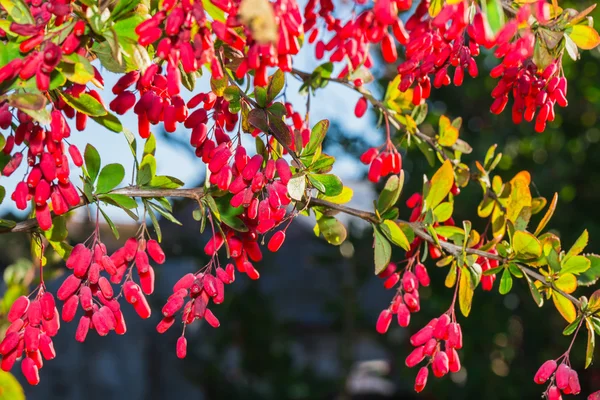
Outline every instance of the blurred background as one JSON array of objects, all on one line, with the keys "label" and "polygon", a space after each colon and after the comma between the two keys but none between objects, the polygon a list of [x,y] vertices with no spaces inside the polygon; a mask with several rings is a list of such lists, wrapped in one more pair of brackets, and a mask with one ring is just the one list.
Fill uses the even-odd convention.
[{"label": "blurred background", "polygon": [[[349,231],[349,240],[340,247],[330,246],[312,234],[313,220],[301,216],[289,229],[287,241],[277,254],[267,253],[259,266],[262,278],[256,283],[241,275],[227,290],[225,303],[213,309],[222,324],[217,330],[196,321],[187,332],[189,356],[183,361],[175,357],[175,343],[180,331],[175,327],[162,336],[155,332],[159,311],[178,278],[206,263],[202,250],[208,237],[199,234],[199,224],[192,219],[193,204],[175,201],[176,217],[183,222],[183,228],[161,220],[167,263],[157,268],[157,291],[151,298],[154,316],[142,322],[126,304],[124,308],[129,331],[124,337],[90,335],[83,345],[74,340],[75,323],[63,324],[55,343],[57,358],[43,366],[40,386],[32,387],[25,383],[17,365],[13,372],[23,385],[28,400],[54,400],[263,399],[267,400],[304,399],[536,399],[546,388],[533,384],[533,376],[541,362],[564,353],[571,339],[561,335],[566,323],[549,304],[540,309],[532,302],[527,287],[519,281],[507,296],[477,290],[470,318],[459,317],[465,337],[461,357],[463,369],[440,380],[431,377],[422,395],[415,395],[412,388],[417,370],[404,367],[404,360],[410,351],[409,336],[448,308],[452,292],[443,285],[446,270],[427,263],[433,285],[422,290],[422,308],[406,330],[394,325],[384,337],[374,332],[376,317],[393,296],[373,274],[372,233],[361,221],[342,218]],[[587,228],[590,234],[589,253],[600,250],[600,50],[585,52],[577,64],[565,57],[565,74],[569,78],[568,109],[557,109],[557,116],[542,135],[534,133],[532,124],[513,125],[508,111],[497,117],[489,113],[490,93],[496,82],[486,75],[497,62],[491,54],[478,57],[481,77],[465,80],[463,86],[434,90],[429,101],[430,114],[425,123],[435,127],[441,114],[464,119],[461,137],[473,146],[473,153],[462,159],[472,167],[493,142],[504,155],[497,171],[505,181],[521,170],[530,170],[534,185],[532,192],[548,198],[559,192],[558,208],[549,226],[568,246]],[[325,117],[333,121],[324,149],[338,159],[334,170],[355,193],[351,206],[369,208],[379,189],[365,181],[366,170],[356,159],[368,146],[381,143],[383,130],[377,128],[374,114],[357,121],[352,112],[357,98],[353,92],[331,84],[312,99],[311,123]],[[0,235],[0,269],[4,274],[0,311],[5,312],[9,300],[22,292],[35,279],[30,268],[28,240],[24,234]],[[158,173],[178,176],[190,187],[202,184],[204,166],[187,147],[188,131],[168,135],[158,131]],[[82,147],[90,141],[98,148],[104,162],[128,162],[130,155],[123,138],[91,125],[87,132],[74,134],[74,141]],[[416,148],[403,156],[406,180],[403,198],[421,189],[422,175],[433,171]],[[455,221],[470,219],[481,231],[485,222],[478,219],[475,212],[482,190],[473,184],[464,189],[455,205]],[[570,361],[579,370],[584,394],[600,389],[600,370],[593,365],[586,371],[582,370],[585,337],[576,342]],[[84,240],[94,229],[85,212],[74,215],[69,226],[72,244]],[[393,66],[378,65],[374,90],[381,95],[395,71]],[[289,77],[286,98],[302,111],[305,100],[296,94],[299,83]],[[117,210],[111,214],[118,223],[122,239],[137,229]],[[22,219],[27,215],[17,214],[8,198],[0,208],[1,218]],[[296,66],[309,72],[316,66],[307,48]],[[55,265],[49,287],[53,292],[60,286],[62,262]],[[102,236],[111,251],[119,245],[105,226]],[[124,125],[135,128],[135,119],[129,116]],[[3,178],[3,184],[10,194],[13,183]],[[577,2],[580,11],[592,2]],[[116,79],[107,74],[108,89]],[[401,260],[404,252],[398,251],[392,259]],[[401,202],[401,217],[409,214]],[[199,87],[207,87],[204,77]]]}]

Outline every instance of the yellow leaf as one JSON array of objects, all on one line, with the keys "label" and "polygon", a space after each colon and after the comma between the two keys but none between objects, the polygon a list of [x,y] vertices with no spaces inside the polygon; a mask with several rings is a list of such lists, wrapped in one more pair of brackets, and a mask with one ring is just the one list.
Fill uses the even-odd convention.
[{"label": "yellow leaf", "polygon": [[428,11],[430,16],[433,17],[437,16],[442,9],[444,1],[445,0],[432,0],[429,7]]},{"label": "yellow leaf", "polygon": [[570,37],[580,49],[586,50],[590,50],[594,48],[600,44],[600,36],[596,30],[591,27],[587,25],[576,25],[572,27],[572,31],[569,35]]},{"label": "yellow leaf", "polygon": [[343,204],[348,202],[352,199],[353,195],[353,190],[349,187],[344,186],[341,193],[335,196],[329,196],[319,195],[319,198],[337,204]]},{"label": "yellow leaf", "polygon": [[534,234],[536,236],[540,234],[547,224],[553,215],[554,212],[556,207],[558,198],[558,194],[556,193],[555,192],[554,196],[546,213],[542,219],[539,223]]},{"label": "yellow leaf", "polygon": [[412,103],[413,93],[413,89],[408,89],[404,92],[399,91],[399,87],[401,80],[401,76],[397,74],[396,78],[389,83],[383,101],[384,105],[400,114],[403,114],[403,111],[409,111],[415,107]]},{"label": "yellow leaf", "polygon": [[400,228],[397,223],[391,220],[385,220],[383,223],[387,228],[389,232],[383,231],[385,235],[389,238],[392,243],[403,248],[408,251],[410,248],[410,244],[405,234]]},{"label": "yellow leaf", "polygon": [[526,171],[520,171],[510,182],[511,188],[511,192],[506,205],[506,218],[511,222],[515,223],[519,215],[524,207],[531,207],[532,198],[529,187],[531,181],[530,174]]},{"label": "yellow leaf", "polygon": [[21,385],[15,377],[11,373],[3,371],[0,371],[0,400],[25,400],[25,396],[24,391]]},{"label": "yellow leaf", "polygon": [[569,294],[574,292],[577,288],[577,280],[574,274],[569,273],[565,273],[560,276],[554,283],[556,287],[564,292]]},{"label": "yellow leaf", "polygon": [[263,44],[276,42],[278,38],[278,27],[276,23],[273,7],[268,0],[242,0],[239,8],[238,15],[242,23],[248,27],[252,33],[252,37],[258,42]]},{"label": "yellow leaf", "polygon": [[554,291],[552,294],[552,298],[555,306],[559,312],[567,322],[571,323],[576,319],[577,313],[575,306],[571,303],[572,302],[560,294]]},{"label": "yellow leaf", "polygon": [[457,128],[452,125],[448,117],[443,115],[440,117],[439,124],[440,132],[438,141],[440,145],[444,146],[449,147],[455,144],[458,139],[459,133]]},{"label": "yellow leaf", "polygon": [[450,191],[454,183],[454,174],[451,161],[447,159],[434,175],[431,180],[429,190],[425,198],[425,204],[428,209],[433,209],[444,200]]}]

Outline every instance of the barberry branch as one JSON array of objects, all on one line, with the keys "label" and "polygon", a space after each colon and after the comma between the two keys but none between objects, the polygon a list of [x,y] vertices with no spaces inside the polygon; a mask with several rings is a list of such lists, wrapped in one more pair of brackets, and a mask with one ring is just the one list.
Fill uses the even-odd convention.
[{"label": "barberry branch", "polygon": [[[204,195],[206,191],[202,188],[178,189],[164,189],[131,186],[114,190],[110,194],[118,194],[132,197],[147,198],[165,197],[178,198],[187,198],[199,201]],[[323,207],[362,219],[370,223],[378,224],[382,222],[375,213],[357,209],[316,198],[309,198],[307,207]],[[548,282],[544,276],[522,264],[517,264],[524,274],[539,281],[545,286],[552,289],[566,298],[579,308],[581,304],[577,298],[557,288],[552,282]],[[16,224],[13,228],[0,230],[0,234],[7,233],[29,232],[37,228],[38,224],[37,219],[33,218]],[[422,223],[397,220],[397,222],[408,224],[417,236],[430,243],[435,244],[435,240],[423,227]],[[466,248],[465,253],[472,254],[506,263],[507,259],[496,254],[473,248]],[[444,241],[440,241],[440,246],[448,253],[455,256],[463,251],[463,247]],[[88,203],[82,196],[80,204],[70,209],[76,209]]]}]

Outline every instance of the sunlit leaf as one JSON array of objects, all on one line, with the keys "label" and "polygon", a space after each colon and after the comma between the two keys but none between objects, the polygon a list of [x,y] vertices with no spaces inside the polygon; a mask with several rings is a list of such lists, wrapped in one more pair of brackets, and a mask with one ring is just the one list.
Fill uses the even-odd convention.
[{"label": "sunlit leaf", "polygon": [[553,291],[552,296],[553,301],[555,306],[559,312],[568,323],[573,322],[577,316],[577,312],[575,307],[571,301],[555,291]]},{"label": "sunlit leaf", "polygon": [[454,172],[450,160],[446,160],[430,180],[430,186],[425,199],[425,204],[428,209],[433,209],[446,198],[454,183]]}]

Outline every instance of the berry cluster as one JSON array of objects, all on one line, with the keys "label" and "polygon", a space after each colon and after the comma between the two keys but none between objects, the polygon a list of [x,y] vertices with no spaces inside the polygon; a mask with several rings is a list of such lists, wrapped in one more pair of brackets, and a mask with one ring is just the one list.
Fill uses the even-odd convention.
[{"label": "berry cluster", "polygon": [[[157,326],[157,331],[162,334],[172,327],[175,321],[175,315],[183,309],[181,319],[184,326],[182,336],[177,340],[176,353],[179,358],[185,358],[187,351],[187,341],[184,335],[186,327],[197,319],[203,319],[210,325],[216,329],[221,323],[208,307],[210,300],[215,304],[220,304],[225,300],[224,285],[232,283],[235,279],[235,269],[233,264],[228,264],[225,269],[218,267],[213,276],[212,271],[213,260],[203,270],[195,274],[189,273],[180,278],[173,288],[173,293],[168,299],[162,310],[163,317]],[[186,297],[190,297],[186,303]]]},{"label": "berry cluster", "polygon": [[474,78],[478,75],[477,65],[473,57],[478,55],[480,51],[479,46],[491,47],[491,42],[489,30],[484,15],[478,12],[474,18],[473,25],[469,24],[468,15],[468,1],[463,1],[453,4],[445,4],[442,9],[436,17],[431,18],[428,12],[430,1],[422,1],[406,24],[406,29],[409,33],[406,44],[405,61],[398,66],[398,73],[401,78],[399,89],[404,92],[414,85],[412,101],[416,106],[429,97],[431,89],[431,82],[430,75],[434,75],[433,86],[437,88],[451,83],[451,79],[448,71],[450,66],[455,67],[453,81],[456,86],[462,85],[465,71]]},{"label": "berry cluster", "polygon": [[539,368],[534,377],[534,382],[538,384],[544,384],[548,381],[550,381],[549,385],[544,394],[548,400],[561,400],[561,392],[564,394],[571,394],[576,395],[580,393],[581,389],[577,372],[569,366],[569,360],[567,355],[559,366],[556,360],[548,360]]},{"label": "berry cluster", "polygon": [[402,157],[393,144],[388,140],[383,151],[380,152],[380,149],[374,147],[367,150],[361,155],[360,160],[364,165],[370,165],[368,175],[368,179],[372,182],[377,183],[381,178],[391,174],[399,174],[402,168]]},{"label": "berry cluster", "polygon": [[[126,325],[118,300],[121,294],[116,295],[111,282],[120,285],[125,275],[125,282],[122,286],[122,294],[141,318],[149,318],[151,311],[144,294],[148,295],[154,292],[154,271],[149,262],[148,254],[158,264],[164,263],[165,257],[160,245],[154,240],[146,241],[143,237],[128,239],[123,247],[108,256],[105,246],[94,233],[90,248],[83,244],[76,244],[65,266],[74,272],[63,283],[57,293],[57,297],[64,302],[62,317],[65,322],[71,322],[75,317],[80,304],[85,314],[80,318],[75,338],[83,343],[90,329],[94,329],[101,336],[105,336],[112,330],[121,335],[126,332]],[[134,283],[132,275],[133,264],[136,266],[140,284]],[[109,279],[101,274],[104,272],[109,275]]]},{"label": "berry cluster", "polygon": [[21,367],[24,376],[31,385],[36,385],[40,382],[39,371],[43,366],[43,359],[52,360],[56,356],[52,339],[57,333],[60,327],[59,313],[55,305],[54,295],[46,291],[42,283],[38,289],[35,299],[31,302],[28,297],[22,296],[14,301],[7,315],[7,319],[11,324],[7,330],[4,338],[0,344],[0,353],[2,360],[0,367],[5,371],[10,371],[18,358],[22,358]]},{"label": "berry cluster", "polygon": [[[439,378],[444,376],[449,372],[457,372],[462,368],[457,350],[462,349],[462,332],[459,324],[453,320],[449,313],[445,313],[438,318],[434,318],[423,328],[410,337],[410,341],[411,345],[416,348],[406,357],[405,364],[410,368],[415,367],[427,358],[427,365],[420,368],[415,381],[415,392],[421,392],[426,385],[429,372],[428,367],[431,366],[434,376]],[[440,349],[444,341],[444,350]]]},{"label": "berry cluster", "polygon": [[[373,64],[369,51],[370,44],[381,43],[381,49],[383,57],[386,62],[393,63],[397,58],[396,44],[394,38],[401,44],[406,44],[408,37],[402,22],[398,17],[398,12],[410,9],[412,4],[412,0],[385,0],[377,1],[372,8],[364,11],[345,22],[334,17],[331,13],[334,7],[332,2],[328,0],[310,0],[305,8],[304,17],[305,17],[304,28],[309,36],[309,43],[316,42],[316,57],[319,59],[323,58],[326,52],[330,52],[329,58],[330,62],[340,62],[347,59],[348,63],[338,76],[342,77],[362,66],[370,68]],[[322,18],[325,24],[325,30],[335,33],[328,41],[316,40],[319,35],[318,17]],[[318,2],[319,10],[315,10]]]},{"label": "berry cluster", "polygon": [[527,59],[520,66],[505,67],[502,63],[492,71],[492,77],[502,77],[492,92],[492,95],[495,99],[490,108],[491,112],[499,115],[506,107],[511,91],[515,100],[512,108],[512,119],[515,124],[521,123],[523,119],[529,122],[535,118],[535,132],[544,132],[547,121],[553,121],[555,117],[554,107],[555,103],[562,107],[566,107],[568,103],[566,97],[567,81],[564,76],[558,77],[559,68],[555,61],[544,69],[540,71],[531,59]]},{"label": "berry cluster", "polygon": [[426,287],[430,285],[430,280],[427,270],[424,265],[414,258],[409,261],[407,266],[403,271],[397,272],[397,265],[391,262],[386,269],[378,275],[385,280],[384,285],[385,289],[391,289],[400,283],[392,300],[389,307],[380,313],[376,326],[377,331],[381,334],[386,333],[389,328],[393,315],[397,315],[398,323],[401,327],[407,327],[410,322],[411,313],[417,313],[420,309],[419,285]]},{"label": "berry cluster", "polygon": [[209,22],[206,17],[202,3],[185,1],[169,0],[161,3],[161,10],[135,28],[138,36],[138,43],[143,46],[147,46],[159,41],[156,47],[156,56],[167,62],[167,77],[170,84],[169,89],[171,97],[178,94],[181,86],[181,71],[179,67],[180,61],[184,72],[188,73],[196,71],[200,66],[210,63],[212,75],[217,80],[224,76],[223,69],[215,56],[214,41],[209,28]]},{"label": "berry cluster", "polygon": [[[18,209],[25,210],[29,201],[34,199],[37,222],[42,230],[48,230],[52,225],[49,202],[51,202],[53,211],[58,215],[66,213],[70,208],[79,204],[79,194],[70,180],[69,160],[65,148],[65,139],[70,136],[70,129],[61,111],[56,109],[51,112],[50,130],[46,130],[26,114],[20,111],[16,113],[19,123],[14,131],[14,135],[10,135],[3,150],[4,154],[10,154],[16,146],[26,143],[28,148],[27,162],[30,169],[25,179],[18,183],[11,197]],[[13,153],[11,160],[4,168],[2,172],[3,176],[9,176],[18,168],[22,161],[23,155],[22,151]],[[81,166],[84,162],[76,146],[70,145],[67,149],[71,159],[76,166]],[[11,115],[10,111],[6,108],[0,111],[3,115]]]}]

